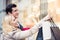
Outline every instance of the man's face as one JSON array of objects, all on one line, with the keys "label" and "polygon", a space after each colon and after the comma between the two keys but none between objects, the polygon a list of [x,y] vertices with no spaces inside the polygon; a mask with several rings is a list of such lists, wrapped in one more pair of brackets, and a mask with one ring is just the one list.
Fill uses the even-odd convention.
[{"label": "man's face", "polygon": [[13,7],[12,10],[12,14],[16,19],[18,17],[19,13],[17,7]]}]

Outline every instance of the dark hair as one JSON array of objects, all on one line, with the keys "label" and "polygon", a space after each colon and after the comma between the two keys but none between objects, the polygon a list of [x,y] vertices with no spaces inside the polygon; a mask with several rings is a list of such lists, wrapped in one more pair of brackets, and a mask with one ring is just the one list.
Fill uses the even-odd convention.
[{"label": "dark hair", "polygon": [[12,8],[15,7],[17,7],[16,4],[10,4],[8,5],[7,5],[6,9],[6,13],[7,15],[9,11],[11,13],[12,12]]}]

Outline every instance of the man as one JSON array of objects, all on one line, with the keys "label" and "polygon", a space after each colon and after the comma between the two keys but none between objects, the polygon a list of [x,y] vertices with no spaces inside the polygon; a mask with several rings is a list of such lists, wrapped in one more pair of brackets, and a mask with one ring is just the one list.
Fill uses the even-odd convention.
[{"label": "man", "polygon": [[48,17],[43,18],[40,22],[35,25],[33,25],[35,26],[30,29],[25,31],[23,31],[17,27],[19,27],[19,25],[18,21],[19,23],[18,18],[19,13],[16,5],[14,4],[9,4],[6,8],[6,15],[3,20],[2,25],[3,32],[3,36],[1,40],[24,40],[24,38],[26,38],[32,35],[38,31],[41,26],[42,26],[43,22],[46,22],[43,20],[48,20],[50,18]]}]

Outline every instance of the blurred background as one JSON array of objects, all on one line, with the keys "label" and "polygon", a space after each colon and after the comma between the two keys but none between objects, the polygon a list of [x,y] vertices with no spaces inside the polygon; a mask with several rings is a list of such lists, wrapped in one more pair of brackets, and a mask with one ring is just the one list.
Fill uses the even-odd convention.
[{"label": "blurred background", "polygon": [[57,19],[59,19],[59,20],[54,20],[60,24],[60,21],[59,23],[60,20],[60,15],[56,15],[59,14],[60,14],[60,0],[0,0],[0,30],[2,30],[2,20],[5,15],[5,9],[7,5],[12,3],[16,4],[19,10],[19,19],[18,19],[20,22],[24,27],[29,26],[31,28],[33,26],[35,26],[33,25],[40,21],[40,19],[41,19],[47,15],[48,14],[50,14],[51,17],[52,15],[56,16]]}]

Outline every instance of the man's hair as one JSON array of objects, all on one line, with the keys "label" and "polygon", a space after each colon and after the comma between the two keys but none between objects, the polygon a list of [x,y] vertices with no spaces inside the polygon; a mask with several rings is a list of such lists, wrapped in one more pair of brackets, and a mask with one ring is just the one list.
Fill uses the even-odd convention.
[{"label": "man's hair", "polygon": [[7,5],[6,9],[6,13],[7,15],[9,11],[11,13],[12,12],[12,8],[17,7],[16,4],[10,4],[8,5]]}]

